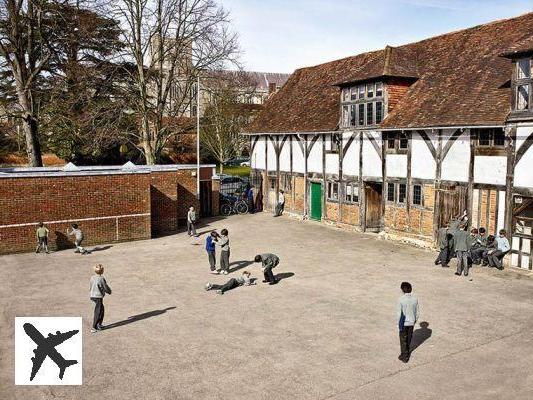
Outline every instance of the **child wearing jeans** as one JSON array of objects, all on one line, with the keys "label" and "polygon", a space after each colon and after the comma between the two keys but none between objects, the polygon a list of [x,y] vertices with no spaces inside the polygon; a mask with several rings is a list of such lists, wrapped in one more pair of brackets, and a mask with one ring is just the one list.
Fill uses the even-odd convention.
[{"label": "child wearing jeans", "polygon": [[250,272],[244,271],[241,277],[233,278],[229,279],[224,285],[220,285],[209,283],[206,284],[205,289],[206,291],[215,290],[218,294],[223,295],[225,291],[231,290],[240,286],[249,286],[254,284],[252,281]]},{"label": "child wearing jeans", "polygon": [[76,249],[75,253],[87,254],[88,252],[86,249],[81,246],[81,244],[84,238],[84,236],[81,230],[75,222],[73,225],[72,223],[71,229],[67,229],[67,234],[75,237],[75,243]]},{"label": "child wearing jeans", "polygon": [[94,268],[95,275],[92,276],[90,280],[90,298],[95,304],[94,315],[91,333],[95,333],[100,330],[104,330],[104,326],[102,325],[104,316],[104,308],[103,299],[106,293],[111,295],[111,288],[107,284],[106,280],[102,275],[104,271],[104,267],[100,264],[97,264]]}]

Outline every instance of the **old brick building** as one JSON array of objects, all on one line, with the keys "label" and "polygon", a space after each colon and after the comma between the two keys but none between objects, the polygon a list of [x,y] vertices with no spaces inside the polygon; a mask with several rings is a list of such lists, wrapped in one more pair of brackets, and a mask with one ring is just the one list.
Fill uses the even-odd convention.
[{"label": "old brick building", "polygon": [[512,251],[508,258],[512,265],[532,270],[531,244],[533,227],[533,148],[532,62],[533,52],[533,13],[503,20],[397,47],[390,47],[295,71],[279,93],[272,98],[247,130],[253,151],[251,161],[256,176],[261,177],[266,209],[277,202],[278,189],[285,189],[286,210],[314,219],[367,231],[383,232],[385,236],[425,244],[432,244],[435,230],[454,216],[467,209],[472,226],[484,226],[491,235],[505,227],[512,235]]},{"label": "old brick building", "polygon": [[71,164],[64,168],[22,168],[0,169],[0,254],[35,250],[35,230],[38,222],[42,221],[49,227],[51,248],[60,249],[72,247],[72,238],[66,237],[66,229],[73,223],[78,223],[84,232],[88,245],[143,239],[174,232],[184,225],[188,207],[193,205],[205,216],[218,215],[219,182],[211,179],[214,174],[214,165],[202,165],[200,169],[200,191],[197,199],[197,170],[195,165],[135,166],[129,163],[122,167],[76,167]]}]

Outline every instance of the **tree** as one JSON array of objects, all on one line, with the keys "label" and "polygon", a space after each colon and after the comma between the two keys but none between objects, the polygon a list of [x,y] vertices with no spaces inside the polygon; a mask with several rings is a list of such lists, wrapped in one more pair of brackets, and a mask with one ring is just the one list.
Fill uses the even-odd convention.
[{"label": "tree", "polygon": [[39,92],[37,86],[37,82],[41,74],[47,67],[53,55],[50,40],[53,35],[53,23],[50,18],[50,8],[51,2],[44,0],[0,0],[0,56],[3,62],[2,68],[7,68],[13,81],[14,90],[17,101],[18,113],[21,119],[26,143],[26,150],[30,166],[42,166],[42,160],[38,129]]},{"label": "tree", "polygon": [[133,93],[129,92],[129,77],[125,72],[129,65],[113,62],[124,47],[120,40],[121,30],[118,22],[91,8],[95,4],[76,1],[71,4],[67,2],[56,6],[64,21],[56,30],[55,57],[55,70],[46,83],[47,89],[47,99],[42,110],[42,130],[46,135],[48,148],[56,154],[69,161],[91,163],[106,159],[106,152],[119,146],[127,140],[127,134],[134,126],[134,118],[122,112],[129,107],[128,100]]},{"label": "tree", "polygon": [[245,126],[249,123],[254,113],[261,106],[251,103],[256,91],[255,83],[243,72],[217,72],[205,80],[208,82],[205,88],[209,95],[209,101],[202,119],[200,134],[200,141],[205,153],[215,159],[220,165],[220,171],[222,175],[224,164],[234,156],[241,155],[247,144],[247,139],[240,134]]},{"label": "tree", "polygon": [[126,44],[126,60],[134,63],[136,68],[131,77],[137,92],[136,100],[131,106],[140,123],[139,132],[134,135],[134,139],[143,153],[147,164],[154,164],[160,160],[161,153],[169,139],[176,133],[172,126],[180,125],[181,120],[194,115],[195,91],[196,78],[201,71],[209,69],[221,69],[225,64],[234,62],[238,51],[236,35],[229,31],[228,13],[212,0],[115,0],[116,19],[124,22],[123,39]]}]

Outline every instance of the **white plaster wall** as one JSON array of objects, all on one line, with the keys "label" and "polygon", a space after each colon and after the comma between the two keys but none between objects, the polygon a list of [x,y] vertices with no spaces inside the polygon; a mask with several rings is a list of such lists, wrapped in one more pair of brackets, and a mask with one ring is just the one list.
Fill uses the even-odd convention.
[{"label": "white plaster wall", "polygon": [[[468,182],[468,173],[470,158],[470,149],[469,136],[468,132],[464,132],[453,144],[445,159],[442,164],[442,172],[441,179],[446,180]],[[444,148],[448,139],[447,134],[442,144]]]},{"label": "white plaster wall", "polygon": [[[418,133],[413,132],[411,165],[411,172],[412,178],[427,179],[435,179],[436,163],[426,143]],[[436,136],[435,132],[431,130],[425,131],[431,139],[435,149],[437,149]]]},{"label": "white plaster wall", "polygon": [[[355,176],[358,176],[359,172],[359,145],[360,147],[359,136],[353,140],[350,146],[344,155],[343,164],[343,174]],[[350,136],[350,135],[344,138],[344,146],[348,140]]]},{"label": "white plaster wall", "polygon": [[290,137],[284,142],[280,156],[280,170],[282,171],[289,172],[290,170],[290,148],[291,144],[290,142],[292,138]]},{"label": "white plaster wall", "polygon": [[474,183],[480,183],[505,185],[506,181],[506,157],[502,156],[476,156],[474,163]]},{"label": "white plaster wall", "polygon": [[263,137],[260,137],[258,141],[255,146],[254,151],[251,158],[251,164],[252,168],[263,169],[265,168],[265,142]]},{"label": "white plaster wall", "polygon": [[529,124],[525,124],[517,126],[516,139],[516,149],[517,151],[527,138],[533,131],[533,126]]},{"label": "white plaster wall", "polygon": [[499,191],[498,194],[498,203],[500,206],[498,207],[497,224],[497,231],[501,230],[499,229],[504,229],[505,217],[505,191]]},{"label": "white plaster wall", "polygon": [[390,177],[407,178],[407,154],[386,154],[386,175]]},{"label": "white plaster wall", "polygon": [[267,143],[268,149],[268,151],[267,158],[268,156],[267,165],[269,171],[276,171],[276,155],[275,151],[274,146],[271,140],[268,140],[268,145]]},{"label": "white plaster wall", "polygon": [[[323,172],[322,163],[322,141],[321,137],[319,137],[313,147],[309,155],[308,160],[308,172],[314,172],[321,173]],[[311,135],[308,140],[311,141]]]},{"label": "white plaster wall", "polygon": [[[363,176],[368,177],[382,177],[382,167],[381,160],[378,154],[369,139],[365,136],[363,136]],[[381,138],[377,137],[377,133],[372,133],[372,135],[375,139],[380,149],[381,147]]]},{"label": "white plaster wall", "polygon": [[337,154],[327,154],[326,152],[326,173],[333,174],[338,174],[339,172],[339,155]]},{"label": "white plaster wall", "polygon": [[518,163],[515,168],[514,177],[514,186],[523,187],[533,188],[533,146],[528,149],[528,150],[522,157]]},{"label": "white plaster wall", "polygon": [[293,153],[293,172],[304,173],[305,171],[305,162],[303,153],[296,139],[293,142],[293,147],[292,145]]}]

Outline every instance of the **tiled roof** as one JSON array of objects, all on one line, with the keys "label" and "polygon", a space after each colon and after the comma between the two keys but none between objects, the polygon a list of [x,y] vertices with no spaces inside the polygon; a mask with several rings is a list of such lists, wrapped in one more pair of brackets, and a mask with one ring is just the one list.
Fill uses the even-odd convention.
[{"label": "tiled roof", "polygon": [[387,116],[381,126],[385,128],[403,128],[455,126],[503,125],[510,110],[510,94],[511,62],[500,55],[533,36],[533,12],[524,15],[442,35],[407,45],[366,53],[295,71],[282,89],[266,103],[265,107],[246,131],[251,132],[315,132],[336,130],[339,122],[339,88],[332,85],[383,76],[419,77],[398,104]]}]

